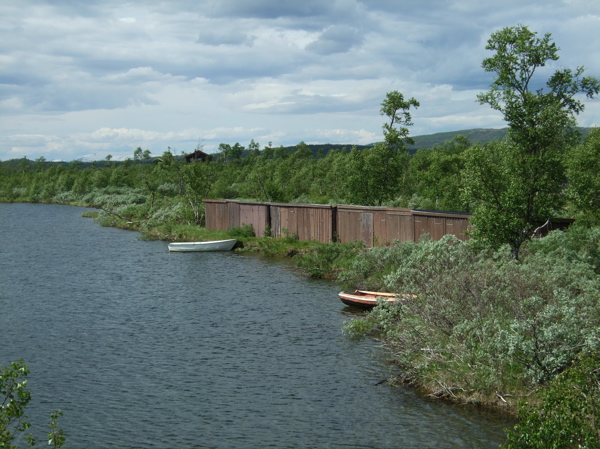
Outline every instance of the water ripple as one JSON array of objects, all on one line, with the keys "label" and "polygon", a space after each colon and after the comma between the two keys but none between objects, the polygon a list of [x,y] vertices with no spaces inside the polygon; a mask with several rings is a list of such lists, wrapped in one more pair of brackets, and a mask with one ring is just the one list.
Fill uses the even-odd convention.
[{"label": "water ripple", "polygon": [[437,447],[495,447],[503,441],[502,422],[436,402],[425,401],[410,391],[376,384],[389,375],[388,368],[375,356],[372,342],[350,342],[341,336],[342,323],[352,315],[337,299],[337,285],[307,280],[289,266],[257,257],[228,253],[168,253],[165,243],[139,241],[134,233],[101,227],[80,217],[81,209],[61,206],[0,204],[0,311],[0,365],[21,357],[31,366],[30,385],[34,395],[29,414],[40,436],[46,431],[48,413],[58,406],[65,412],[61,424],[68,433],[68,447],[209,447],[232,448],[261,447]]}]

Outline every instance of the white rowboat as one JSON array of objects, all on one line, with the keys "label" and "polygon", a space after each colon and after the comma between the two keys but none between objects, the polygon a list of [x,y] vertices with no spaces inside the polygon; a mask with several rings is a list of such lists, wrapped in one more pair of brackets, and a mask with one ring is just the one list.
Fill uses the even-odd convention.
[{"label": "white rowboat", "polygon": [[196,242],[192,242],[170,243],[168,246],[169,251],[184,252],[213,251],[229,251],[233,248],[237,241],[236,239],[229,239],[227,240],[212,241]]}]

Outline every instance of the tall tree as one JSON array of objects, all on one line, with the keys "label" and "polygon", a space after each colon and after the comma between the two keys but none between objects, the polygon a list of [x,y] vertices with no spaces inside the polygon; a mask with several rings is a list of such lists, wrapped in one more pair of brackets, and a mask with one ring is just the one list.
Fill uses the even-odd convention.
[{"label": "tall tree", "polygon": [[216,171],[216,164],[208,162],[197,161],[182,166],[182,174],[185,185],[184,196],[190,206],[193,217],[193,224],[203,225],[204,217],[204,206],[203,199],[209,197],[209,193],[215,182],[218,175]]},{"label": "tall tree", "polygon": [[414,143],[408,135],[409,131],[407,127],[412,125],[410,107],[418,108],[420,104],[416,99],[412,98],[405,100],[403,94],[397,91],[387,92],[380,111],[381,115],[386,115],[389,121],[383,124],[384,143],[379,143],[360,152],[353,150],[350,156],[349,161],[347,180],[348,199],[355,203],[365,205],[381,205],[398,195],[403,175],[408,171],[408,155],[406,151],[406,143]]},{"label": "tall tree", "polygon": [[[564,200],[561,194],[565,179],[564,154],[577,138],[575,116],[584,110],[584,104],[575,95],[582,93],[591,99],[600,91],[600,81],[592,77],[583,77],[583,66],[575,70],[559,69],[545,82],[545,89],[535,75],[549,62],[558,60],[558,48],[549,34],[539,37],[524,25],[505,28],[492,34],[485,49],[495,52],[494,56],[484,59],[482,66],[486,72],[494,72],[496,76],[488,91],[478,95],[479,102],[501,112],[509,127],[507,142],[499,146],[474,146],[467,164],[466,189],[472,199],[477,200],[472,221],[474,227],[473,236],[496,247],[502,244],[510,244],[514,258],[518,258],[521,244],[531,238],[536,228],[559,213]],[[490,169],[495,172],[495,178],[490,178]]]},{"label": "tall tree", "polygon": [[413,139],[409,137],[409,130],[406,126],[413,126],[412,119],[409,109],[412,107],[417,109],[421,104],[414,98],[405,100],[403,94],[397,91],[387,92],[386,97],[382,103],[380,113],[388,117],[390,123],[384,123],[383,130],[386,144],[391,149],[401,152],[406,149],[406,144],[414,144]]}]

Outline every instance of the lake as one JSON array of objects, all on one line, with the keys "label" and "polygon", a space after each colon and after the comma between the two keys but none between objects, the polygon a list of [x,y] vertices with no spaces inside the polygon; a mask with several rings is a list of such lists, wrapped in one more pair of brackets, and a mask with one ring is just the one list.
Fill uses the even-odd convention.
[{"label": "lake", "polygon": [[509,423],[492,414],[424,398],[411,390],[381,382],[395,372],[385,361],[385,351],[374,340],[350,341],[340,332],[344,322],[360,312],[344,306],[336,295],[340,287],[329,281],[310,280],[288,263],[236,252],[206,253],[169,253],[165,242],[140,241],[138,233],[103,227],[81,216],[85,209],[67,206],[26,204],[0,204],[0,367],[22,357],[31,369],[28,386],[34,395],[28,409],[33,431],[44,445],[51,411],[58,407],[65,413],[59,424],[67,434],[67,447],[177,448],[192,447],[245,448],[267,447],[290,448],[391,448],[406,447],[435,448],[496,447],[505,440],[503,430]]}]

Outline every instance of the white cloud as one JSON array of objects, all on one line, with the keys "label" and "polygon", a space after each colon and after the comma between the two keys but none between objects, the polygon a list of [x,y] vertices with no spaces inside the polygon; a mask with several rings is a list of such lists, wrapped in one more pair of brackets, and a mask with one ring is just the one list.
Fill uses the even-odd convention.
[{"label": "white cloud", "polygon": [[[421,107],[413,113],[412,135],[479,127],[503,127],[501,116],[475,101],[477,93],[487,88],[492,76],[481,71],[481,60],[488,55],[484,45],[492,31],[521,23],[542,34],[550,31],[561,50],[560,67],[586,66],[589,75],[600,76],[600,3],[593,0],[522,1],[508,0],[497,8],[476,0],[401,2],[394,0],[306,0],[299,2],[272,0],[182,0],[129,3],[112,0],[89,2],[32,0],[0,3],[0,32],[0,160],[22,157],[71,160],[86,154],[131,156],[138,145],[159,155],[169,147],[178,151],[193,149],[200,139],[209,151],[221,142],[246,144],[252,139],[262,144],[288,145],[300,142],[362,144],[381,139],[380,104],[388,91],[398,90],[421,101]],[[583,126],[600,124],[600,104],[592,100],[579,120]]]}]

